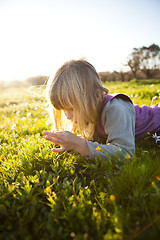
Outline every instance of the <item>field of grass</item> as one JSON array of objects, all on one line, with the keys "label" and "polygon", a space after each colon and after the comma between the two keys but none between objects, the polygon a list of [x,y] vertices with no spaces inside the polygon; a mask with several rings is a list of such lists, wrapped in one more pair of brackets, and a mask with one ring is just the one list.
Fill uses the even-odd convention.
[{"label": "field of grass", "polygon": [[[152,135],[141,141],[136,143],[136,154],[131,160],[125,159],[122,161],[115,157],[108,162],[97,159],[90,161],[84,157],[71,151],[58,154],[51,152],[52,144],[46,141],[42,133],[43,130],[50,130],[51,125],[49,121],[49,117],[44,93],[41,89],[19,88],[0,89],[0,194],[0,240],[54,240],[64,240],[68,239],[75,240],[106,240],[110,239],[121,240],[131,239],[144,240],[158,240],[160,235],[160,142],[156,142]],[[119,92],[128,94],[132,99],[135,104],[143,105],[144,104],[150,105],[160,103],[160,80],[149,80],[139,81],[133,80],[129,83],[113,82],[105,83],[105,85],[110,91],[110,93]]]}]

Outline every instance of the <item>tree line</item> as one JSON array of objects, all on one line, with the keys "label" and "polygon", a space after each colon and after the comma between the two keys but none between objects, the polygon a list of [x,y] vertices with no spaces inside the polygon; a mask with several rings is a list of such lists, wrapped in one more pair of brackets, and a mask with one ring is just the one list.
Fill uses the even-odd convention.
[{"label": "tree line", "polygon": [[154,78],[156,79],[160,79],[160,48],[157,44],[153,44],[148,47],[144,46],[143,46],[139,48],[133,48],[132,52],[128,55],[126,62],[123,66],[128,66],[130,69],[130,71],[124,71],[122,70],[118,72],[119,71],[109,72],[101,72],[99,73],[100,77],[103,82],[110,81],[118,81],[116,80],[123,81],[129,81],[134,78],[139,79],[150,79]]}]

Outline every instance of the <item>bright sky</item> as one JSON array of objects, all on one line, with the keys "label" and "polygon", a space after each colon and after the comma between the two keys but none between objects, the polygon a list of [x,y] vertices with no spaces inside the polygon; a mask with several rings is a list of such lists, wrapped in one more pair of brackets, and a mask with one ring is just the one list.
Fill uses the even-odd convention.
[{"label": "bright sky", "polygon": [[30,76],[41,75],[49,75],[53,73],[66,61],[72,59],[77,59],[81,57],[85,57],[87,61],[94,65],[97,71],[106,71],[121,70],[125,62],[127,57],[134,47],[150,46],[153,43],[160,45],[160,0],[0,0],[0,80],[23,79]]}]

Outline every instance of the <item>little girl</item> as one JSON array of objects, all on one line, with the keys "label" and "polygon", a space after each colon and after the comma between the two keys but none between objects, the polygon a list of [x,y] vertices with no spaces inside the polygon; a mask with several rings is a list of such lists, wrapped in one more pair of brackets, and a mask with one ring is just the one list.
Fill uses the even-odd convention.
[{"label": "little girl", "polygon": [[[45,139],[61,146],[58,148],[53,148],[52,151],[57,153],[65,151],[73,150],[79,153],[87,156],[91,159],[99,156],[101,159],[105,159],[117,153],[121,160],[127,155],[130,158],[135,152],[135,138],[142,138],[149,132],[151,133],[160,131],[160,107],[156,106],[152,107],[144,106],[141,108],[137,105],[134,106],[131,100],[127,95],[119,94],[109,95],[108,90],[104,88],[95,69],[91,64],[84,60],[72,60],[65,63],[58,70],[53,78],[50,78],[47,84],[47,97],[50,104],[52,106],[57,132],[42,131],[44,135],[46,135]],[[72,121],[72,132],[68,131],[62,131],[62,110],[67,118]],[[95,140],[105,139],[106,143],[104,144],[100,144]],[[77,129],[81,136],[81,137],[74,134]]]}]

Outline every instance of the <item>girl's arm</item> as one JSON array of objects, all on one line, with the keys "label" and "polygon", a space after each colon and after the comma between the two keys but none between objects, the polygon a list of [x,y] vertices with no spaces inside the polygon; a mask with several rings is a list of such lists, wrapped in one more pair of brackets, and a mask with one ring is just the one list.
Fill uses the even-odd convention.
[{"label": "girl's arm", "polygon": [[[119,98],[114,98],[114,99],[107,103],[103,111],[102,116],[102,121],[104,128],[105,131],[108,136],[108,138],[106,144],[102,145],[96,142],[87,141],[90,151],[89,159],[90,158],[94,158],[98,156],[100,156],[102,160],[103,159],[107,159],[107,154],[109,157],[117,153],[120,158],[123,159],[125,155],[126,154],[130,156],[132,156],[135,152],[135,112],[134,107],[129,101],[125,101]],[[97,146],[99,146],[102,151],[97,151],[100,150],[100,149],[96,150]]]}]

